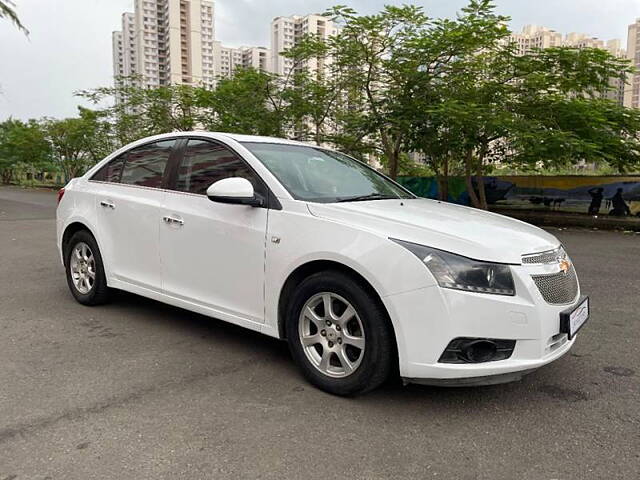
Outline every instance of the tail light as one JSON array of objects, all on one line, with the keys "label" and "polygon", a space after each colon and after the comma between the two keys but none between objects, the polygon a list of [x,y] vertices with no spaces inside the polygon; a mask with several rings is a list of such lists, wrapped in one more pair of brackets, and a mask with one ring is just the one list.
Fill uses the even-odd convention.
[{"label": "tail light", "polygon": [[61,188],[57,193],[57,203],[59,204],[63,197],[65,192],[65,188]]}]

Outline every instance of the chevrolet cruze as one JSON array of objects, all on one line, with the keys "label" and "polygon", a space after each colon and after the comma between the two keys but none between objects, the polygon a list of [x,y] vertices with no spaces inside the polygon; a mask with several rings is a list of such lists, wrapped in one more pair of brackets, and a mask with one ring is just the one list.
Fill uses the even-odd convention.
[{"label": "chevrolet cruze", "polygon": [[368,166],[338,152],[289,140],[218,133],[186,132],[146,138],[118,150],[60,191],[57,213],[57,240],[71,293],[84,306],[106,303],[112,289],[121,289],[287,340],[299,369],[310,382],[333,394],[353,395],[375,388],[397,371],[405,382],[435,385],[483,385],[514,380],[562,356],[572,347],[578,330],[590,316],[588,298],[581,296],[576,270],[560,242],[551,234],[525,223],[488,212],[418,197]]}]

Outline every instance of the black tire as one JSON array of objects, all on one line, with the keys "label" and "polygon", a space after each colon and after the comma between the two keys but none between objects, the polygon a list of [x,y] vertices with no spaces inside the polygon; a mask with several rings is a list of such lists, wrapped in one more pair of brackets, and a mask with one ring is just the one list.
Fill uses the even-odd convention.
[{"label": "black tire", "polygon": [[[74,234],[65,246],[64,257],[67,283],[72,294],[79,303],[90,306],[100,305],[108,302],[110,295],[110,290],[107,285],[102,258],[96,241],[92,234],[86,230],[80,230]],[[93,254],[95,266],[95,279],[89,291],[85,293],[79,291],[73,281],[71,269],[71,257],[76,246],[81,243],[87,244]]]},{"label": "black tire", "polygon": [[[313,274],[301,282],[290,300],[286,318],[286,333],[291,354],[307,380],[319,388],[332,394],[343,396],[351,396],[364,393],[380,386],[389,376],[395,361],[395,340],[388,316],[379,299],[357,280],[340,271],[329,270]],[[338,295],[348,301],[355,310],[362,324],[366,343],[360,364],[350,375],[340,378],[334,378],[324,373],[311,363],[305,352],[298,331],[301,311],[307,302],[316,295],[323,292],[329,292]]]}]

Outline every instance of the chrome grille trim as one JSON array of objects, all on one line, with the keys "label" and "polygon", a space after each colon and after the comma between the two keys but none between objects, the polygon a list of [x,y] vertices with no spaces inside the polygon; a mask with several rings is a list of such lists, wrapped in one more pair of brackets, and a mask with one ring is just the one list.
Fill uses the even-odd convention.
[{"label": "chrome grille trim", "polygon": [[558,262],[558,257],[565,258],[567,257],[566,250],[561,246],[556,249],[548,251],[532,254],[527,254],[522,256],[522,264],[549,264]]},{"label": "chrome grille trim", "polygon": [[548,344],[546,348],[546,353],[551,353],[556,350],[563,345],[567,343],[568,337],[566,333],[560,333],[553,336],[548,340]]},{"label": "chrome grille trim", "polygon": [[554,305],[563,305],[572,303],[578,298],[579,290],[577,277],[573,263],[566,273],[562,272],[551,274],[535,275],[531,275],[542,296],[547,303]]}]

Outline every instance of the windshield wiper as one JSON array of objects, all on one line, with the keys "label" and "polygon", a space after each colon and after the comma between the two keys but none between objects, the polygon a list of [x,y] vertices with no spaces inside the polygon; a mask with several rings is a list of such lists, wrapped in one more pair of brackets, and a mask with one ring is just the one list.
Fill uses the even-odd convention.
[{"label": "windshield wiper", "polygon": [[344,198],[337,200],[337,202],[352,202],[356,201],[375,200],[393,199],[397,199],[399,197],[382,194],[373,192],[373,193]]}]

